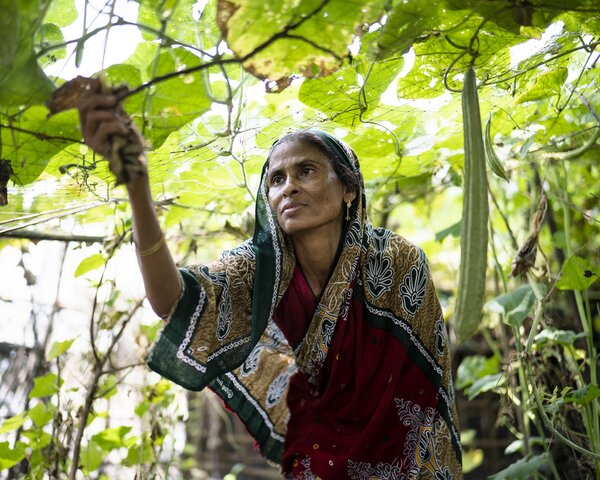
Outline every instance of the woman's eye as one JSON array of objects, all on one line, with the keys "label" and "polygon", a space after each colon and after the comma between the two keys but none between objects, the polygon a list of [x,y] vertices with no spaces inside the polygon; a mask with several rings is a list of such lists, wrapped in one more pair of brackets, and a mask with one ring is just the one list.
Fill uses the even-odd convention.
[{"label": "woman's eye", "polygon": [[282,179],[281,176],[277,175],[271,178],[271,182],[269,182],[273,185],[280,183]]},{"label": "woman's eye", "polygon": [[314,169],[310,167],[304,167],[302,171],[303,174],[308,174],[312,173],[312,172]]}]

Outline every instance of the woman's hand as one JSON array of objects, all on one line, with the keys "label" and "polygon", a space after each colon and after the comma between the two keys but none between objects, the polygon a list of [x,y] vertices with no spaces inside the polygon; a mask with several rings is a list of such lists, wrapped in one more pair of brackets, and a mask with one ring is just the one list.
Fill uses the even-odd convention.
[{"label": "woman's hand", "polygon": [[129,119],[125,116],[123,111],[117,105],[117,100],[115,95],[96,93],[91,93],[86,95],[78,107],[82,132],[85,143],[96,152],[107,157],[111,154],[111,140],[114,135],[127,139]]},{"label": "woman's hand", "polygon": [[96,152],[106,157],[109,161],[109,167],[116,177],[116,184],[128,184],[140,176],[147,177],[147,172],[145,156],[145,141],[121,105],[119,98],[126,94],[129,89],[125,86],[115,88],[106,86],[101,78],[90,78],[79,76],[64,84],[55,91],[48,103],[48,107],[51,114],[72,108],[78,108],[81,127],[85,143]]}]

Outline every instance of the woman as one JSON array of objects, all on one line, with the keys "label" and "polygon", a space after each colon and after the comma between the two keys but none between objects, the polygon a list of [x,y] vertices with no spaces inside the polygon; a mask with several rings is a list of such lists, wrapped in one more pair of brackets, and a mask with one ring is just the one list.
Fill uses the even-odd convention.
[{"label": "woman", "polygon": [[[323,131],[311,130],[288,134],[273,145],[264,167],[256,207],[256,225],[253,238],[234,250],[224,252],[217,263],[176,269],[154,213],[147,175],[139,175],[127,184],[134,220],[134,235],[148,299],[156,312],[168,321],[149,358],[150,368],[188,389],[199,390],[209,386],[241,418],[265,457],[278,464],[287,478],[361,479],[380,478],[461,478],[461,456],[447,342],[443,317],[423,252],[403,238],[367,223],[363,182],[356,156],[346,144]],[[85,141],[98,152],[107,152],[111,135],[127,136],[126,120],[113,113],[114,97],[93,95],[80,109]]]}]

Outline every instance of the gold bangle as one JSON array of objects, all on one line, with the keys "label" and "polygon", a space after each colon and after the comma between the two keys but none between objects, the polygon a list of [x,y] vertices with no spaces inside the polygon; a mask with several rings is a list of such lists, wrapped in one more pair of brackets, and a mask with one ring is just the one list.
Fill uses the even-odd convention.
[{"label": "gold bangle", "polygon": [[158,242],[152,246],[147,249],[143,250],[141,250],[137,248],[137,243],[136,246],[137,252],[140,257],[143,257],[152,255],[158,251],[165,243],[165,237],[163,233],[161,231],[161,236]]}]

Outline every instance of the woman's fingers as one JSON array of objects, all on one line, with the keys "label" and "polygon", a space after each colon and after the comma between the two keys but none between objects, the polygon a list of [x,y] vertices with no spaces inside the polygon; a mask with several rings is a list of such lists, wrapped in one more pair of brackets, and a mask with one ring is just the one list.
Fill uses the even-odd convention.
[{"label": "woman's fingers", "polygon": [[91,95],[86,100],[82,102],[79,108],[81,127],[85,143],[94,150],[102,154],[106,155],[110,148],[110,137],[114,135],[125,136],[129,133],[127,126],[128,121],[115,107],[117,102],[115,96],[95,95]]}]

